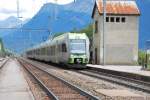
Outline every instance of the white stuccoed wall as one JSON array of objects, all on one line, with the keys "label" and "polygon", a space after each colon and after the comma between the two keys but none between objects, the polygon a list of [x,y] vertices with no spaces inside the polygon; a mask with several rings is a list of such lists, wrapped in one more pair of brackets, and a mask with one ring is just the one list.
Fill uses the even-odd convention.
[{"label": "white stuccoed wall", "polygon": [[[115,17],[126,17],[126,21],[125,23],[119,22],[120,23],[114,22],[106,22],[105,29],[105,52],[106,64],[125,64],[132,65],[136,63],[138,59],[138,42],[139,24],[139,16],[129,15],[130,16],[125,15],[127,16],[120,15],[122,16],[113,15],[109,15]],[[103,17],[102,15],[100,16],[97,9],[95,11],[94,20],[98,20],[99,24],[98,34],[93,33],[93,53],[96,46],[98,49],[98,64],[102,64],[103,62],[103,47],[102,49],[103,43]],[[94,56],[93,58],[95,58]]]}]

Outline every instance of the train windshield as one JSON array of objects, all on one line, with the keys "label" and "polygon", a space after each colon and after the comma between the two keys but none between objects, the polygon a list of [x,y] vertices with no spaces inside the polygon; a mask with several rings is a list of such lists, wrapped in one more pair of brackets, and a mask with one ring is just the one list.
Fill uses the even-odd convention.
[{"label": "train windshield", "polygon": [[70,41],[70,52],[72,53],[76,53],[85,54],[86,52],[86,41],[83,39],[73,39],[71,40]]}]

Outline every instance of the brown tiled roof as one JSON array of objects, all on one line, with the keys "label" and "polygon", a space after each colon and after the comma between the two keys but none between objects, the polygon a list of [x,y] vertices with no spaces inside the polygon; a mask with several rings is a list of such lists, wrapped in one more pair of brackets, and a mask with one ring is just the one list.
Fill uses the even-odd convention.
[{"label": "brown tiled roof", "polygon": [[[137,6],[135,1],[120,0],[119,1],[117,0],[110,0],[108,1],[106,0],[106,10],[107,14],[113,14],[128,15],[140,15],[140,12]],[[96,3],[96,5],[100,14],[103,14],[103,0],[98,0]]]}]

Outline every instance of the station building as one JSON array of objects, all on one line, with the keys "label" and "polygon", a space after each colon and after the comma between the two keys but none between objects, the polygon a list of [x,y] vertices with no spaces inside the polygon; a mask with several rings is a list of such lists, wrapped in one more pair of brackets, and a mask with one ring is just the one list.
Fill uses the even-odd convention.
[{"label": "station building", "polygon": [[[139,20],[140,12],[135,1],[129,1],[123,0],[117,1],[113,0],[109,1],[106,0],[106,13],[105,24],[103,25],[103,0],[97,0],[94,7],[92,15],[93,21],[94,19],[93,27],[94,27],[92,43],[92,52],[93,64],[103,64],[103,56],[105,60],[105,64],[110,65],[110,64],[117,65],[133,65],[137,63],[138,59],[138,42],[139,24]],[[103,44],[103,29],[104,29],[105,29],[104,42],[104,46]],[[104,55],[102,50],[105,50]]]}]

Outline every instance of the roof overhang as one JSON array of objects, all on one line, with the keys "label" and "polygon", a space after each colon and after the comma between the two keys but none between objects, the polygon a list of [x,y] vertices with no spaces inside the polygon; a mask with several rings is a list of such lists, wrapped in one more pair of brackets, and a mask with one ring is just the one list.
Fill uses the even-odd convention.
[{"label": "roof overhang", "polygon": [[[140,12],[137,6],[135,1],[123,1],[119,0],[121,1],[106,1],[106,13],[107,15],[111,15],[126,16],[140,16]],[[97,8],[100,15],[103,15],[103,4],[102,0],[100,0],[95,2],[94,7],[92,13],[92,18],[94,17],[95,11]]]}]

